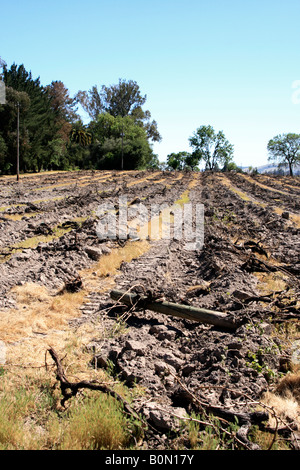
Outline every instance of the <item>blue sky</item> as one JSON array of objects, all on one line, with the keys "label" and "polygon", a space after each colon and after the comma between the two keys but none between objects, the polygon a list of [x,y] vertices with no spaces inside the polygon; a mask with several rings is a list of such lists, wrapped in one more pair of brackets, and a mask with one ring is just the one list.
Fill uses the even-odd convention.
[{"label": "blue sky", "polygon": [[118,82],[119,78],[136,81],[147,98],[145,109],[149,109],[163,138],[162,142],[154,145],[154,150],[163,162],[169,153],[190,150],[188,139],[199,126],[211,124],[216,131],[221,130],[234,146],[234,161],[239,165],[259,166],[267,163],[267,142],[276,135],[287,132],[300,132],[300,69],[300,0],[154,0],[150,1],[140,0],[51,0],[9,0],[0,0],[1,29],[0,34],[0,55],[10,68],[11,63],[21,64],[45,85],[60,79],[74,96],[78,90],[88,90],[94,85],[110,85]]}]

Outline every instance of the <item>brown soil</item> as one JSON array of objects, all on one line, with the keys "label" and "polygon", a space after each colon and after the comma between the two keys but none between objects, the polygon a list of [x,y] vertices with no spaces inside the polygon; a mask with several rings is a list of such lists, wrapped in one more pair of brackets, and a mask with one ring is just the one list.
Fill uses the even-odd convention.
[{"label": "brown soil", "polygon": [[[0,339],[7,344],[7,362],[36,365],[43,363],[46,348],[51,344],[63,355],[64,339],[72,329],[84,328],[88,333],[86,346],[91,352],[91,362],[104,369],[113,363],[117,376],[130,387],[137,384],[145,390],[146,398],[136,400],[135,406],[159,432],[156,437],[152,435],[144,445],[149,448],[164,448],[163,434],[174,432],[172,420],[165,417],[199,409],[199,403],[219,415],[250,416],[265,392],[275,389],[284,359],[291,356],[292,338],[280,342],[275,333],[277,324],[298,323],[300,261],[299,224],[300,186],[297,179],[256,177],[251,178],[236,174],[156,172],[86,172],[25,175],[18,184],[12,177],[0,178]],[[100,240],[97,234],[97,208],[104,203],[112,203],[117,211],[120,196],[126,196],[132,207],[141,202],[148,208],[153,204],[165,204],[169,207],[179,201],[205,205],[204,248],[191,251],[186,249],[183,240],[162,238],[157,240]],[[199,323],[142,310],[126,309],[111,300],[110,293],[112,288],[144,294],[174,302],[225,312],[233,317],[237,326],[234,332]],[[120,318],[124,328],[112,336],[102,334],[120,324]]]}]

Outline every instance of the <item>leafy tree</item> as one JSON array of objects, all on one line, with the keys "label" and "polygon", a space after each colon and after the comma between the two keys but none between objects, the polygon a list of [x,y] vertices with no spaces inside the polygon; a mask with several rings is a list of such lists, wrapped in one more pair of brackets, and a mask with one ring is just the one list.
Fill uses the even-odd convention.
[{"label": "leafy tree", "polygon": [[238,173],[242,172],[242,169],[240,167],[239,168],[235,162],[231,161],[232,162],[226,162],[222,170],[224,172],[231,171],[240,172]]},{"label": "leafy tree", "polygon": [[81,146],[85,147],[89,146],[92,142],[92,135],[90,131],[89,133],[88,127],[83,124],[81,120],[79,120],[74,123],[73,122],[71,133],[71,141],[77,143]]},{"label": "leafy tree", "polygon": [[182,171],[185,166],[185,163],[187,156],[191,155],[187,152],[181,151],[183,152],[173,153],[169,154],[167,157],[167,165],[174,170]]},{"label": "leafy tree", "polygon": [[87,91],[78,91],[75,97],[77,101],[88,114],[92,120],[96,120],[100,113],[104,112],[104,108],[102,100],[101,92],[99,92],[96,85],[91,88],[91,90]]},{"label": "leafy tree", "polygon": [[160,161],[159,160],[158,156],[155,154],[153,154],[148,162],[146,166],[147,169],[156,170],[162,170],[162,165]]},{"label": "leafy tree", "polygon": [[62,81],[52,81],[52,83],[46,87],[50,98],[51,107],[55,114],[55,120],[58,128],[58,132],[60,137],[66,144],[69,140],[70,134],[72,127],[72,123],[79,119],[75,109],[74,109],[76,104],[75,99],[70,97],[68,89],[65,86]]},{"label": "leafy tree", "polygon": [[206,165],[206,169],[213,170],[219,169],[219,167],[229,163],[232,159],[233,155],[233,147],[225,137],[224,133],[220,130],[217,134],[211,125],[199,127],[189,139],[190,145],[193,149],[193,156],[199,162],[203,161]]},{"label": "leafy tree", "polygon": [[[73,126],[79,119],[75,108],[76,104],[75,98],[70,97],[68,89],[65,86],[62,81],[52,81],[52,83],[46,87],[50,100],[50,104],[55,116],[54,121],[57,128],[57,137],[50,141],[48,147],[48,154],[44,160],[45,166],[50,169],[67,169],[72,168],[73,160],[71,157],[71,152],[69,155],[70,146],[72,146],[72,155],[75,156],[76,150],[75,142],[82,144],[82,136],[79,135],[79,128],[76,132]],[[81,149],[77,145],[78,154],[76,157],[76,162],[77,164],[81,162]]]},{"label": "leafy tree", "polygon": [[191,153],[184,151],[183,151],[176,153],[172,153],[167,156],[167,167],[180,171],[185,170],[189,170],[194,171],[198,169],[197,167],[199,163],[199,159],[197,155],[193,153],[192,155]]},{"label": "leafy tree", "polygon": [[300,163],[300,134],[290,133],[278,135],[269,141],[267,148],[269,152],[269,161],[279,161],[279,167],[284,166],[288,166],[289,170],[290,176],[293,176],[293,167],[298,163]]},{"label": "leafy tree", "polygon": [[[34,79],[24,66],[14,64],[8,69],[6,63],[0,59],[0,69],[4,69],[0,76],[6,86],[6,105],[0,105],[0,172],[16,172],[17,120],[17,108],[20,112],[20,171],[39,171],[43,169],[67,169],[75,167],[86,168],[114,168],[118,169],[155,168],[159,167],[159,162],[152,149],[150,142],[161,140],[156,121],[152,120],[150,111],[142,109],[147,99],[141,93],[137,82],[121,80],[116,84],[108,87],[103,85],[99,92],[96,86],[87,92],[79,91],[75,98],[70,97],[69,91],[61,81],[54,81],[46,87],[41,85],[40,78]],[[91,118],[89,125],[84,125],[77,114],[76,106],[79,102]]]},{"label": "leafy tree", "polygon": [[153,157],[153,152],[147,138],[146,130],[135,123],[133,119],[129,116],[122,117],[120,116],[115,117],[108,113],[103,113],[98,116],[97,121],[92,121],[89,126],[89,130],[93,136],[93,143],[91,147],[91,158],[94,165],[99,169],[120,169],[123,155],[123,169],[128,170],[139,168],[145,168],[151,161]]},{"label": "leafy tree", "polygon": [[142,97],[138,84],[132,80],[127,81],[120,78],[118,84],[109,86],[102,85],[100,92],[95,85],[88,92],[84,91],[79,91],[76,96],[77,101],[89,115],[92,120],[96,120],[99,114],[103,114],[108,113],[114,117],[123,117],[128,116],[132,117],[135,123],[146,129],[148,139],[154,141],[160,141],[161,137],[158,131],[156,121],[151,119],[151,114],[148,110],[144,111],[142,107],[145,103],[147,98],[146,95]]},{"label": "leafy tree", "polygon": [[185,158],[185,164],[184,169],[195,171],[198,170],[199,172],[198,164],[199,166],[199,158],[197,154],[198,153],[192,153],[192,154],[187,152],[187,154]]},{"label": "leafy tree", "polygon": [[119,83],[108,87],[106,86],[102,86],[102,94],[104,103],[104,107],[105,111],[115,117],[120,116],[124,117],[130,115],[134,115],[134,112],[141,109],[141,107],[146,103],[147,96],[142,96],[138,84],[134,81],[130,79],[127,83],[125,80],[119,79]]}]

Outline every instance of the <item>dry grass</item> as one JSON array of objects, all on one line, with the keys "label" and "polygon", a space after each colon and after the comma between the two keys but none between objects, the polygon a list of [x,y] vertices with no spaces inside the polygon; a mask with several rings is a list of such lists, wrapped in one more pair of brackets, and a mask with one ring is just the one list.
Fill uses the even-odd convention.
[{"label": "dry grass", "polygon": [[[140,178],[127,184],[128,187],[131,187],[145,182],[150,181],[152,182],[152,180],[156,177],[162,173],[160,172],[154,172],[156,173],[152,173],[150,177],[149,176],[142,178]],[[153,182],[156,183],[154,180]]]},{"label": "dry grass", "polygon": [[66,326],[68,319],[76,317],[79,313],[78,307],[82,304],[85,294],[84,290],[73,294],[68,293],[52,296],[45,287],[30,283],[11,289],[16,298],[18,307],[10,310],[1,312],[0,332],[0,336],[2,340],[8,343],[15,342],[25,337],[29,337],[35,334],[46,334],[52,329],[59,329]]},{"label": "dry grass", "polygon": [[268,295],[276,292],[285,290],[287,288],[287,284],[289,279],[288,276],[279,271],[273,272],[268,273],[264,272],[256,272],[252,274],[258,279],[258,288],[263,295]]},{"label": "dry grass", "polygon": [[32,218],[37,216],[38,214],[37,212],[33,212],[25,215],[24,213],[18,214],[4,214],[3,217],[9,220],[16,221],[22,220],[24,216],[27,218]]},{"label": "dry grass", "polygon": [[[56,380],[54,365],[49,355],[47,358],[48,370],[41,364],[35,368],[30,365],[13,364],[9,363],[7,367],[3,368],[0,386],[0,449],[25,450],[55,449],[59,450],[116,449],[131,445],[129,431],[135,431],[134,427],[125,416],[115,400],[98,392],[85,391],[70,400],[65,408],[60,406],[61,393]],[[85,351],[84,344],[76,335],[57,350],[67,376],[71,380],[76,381],[85,380],[109,383],[111,388],[115,388],[117,392],[128,400],[130,399],[128,392],[121,384],[115,384],[112,378],[103,371],[87,367],[90,357]]]},{"label": "dry grass", "polygon": [[[63,351],[73,333],[69,325],[69,321],[75,319],[81,315],[80,308],[84,303],[89,292],[95,289],[102,293],[113,287],[114,279],[122,262],[129,262],[145,253],[150,247],[147,241],[131,243],[113,250],[110,254],[103,257],[90,268],[80,272],[83,282],[83,289],[76,293],[63,292],[59,295],[49,292],[45,287],[30,283],[11,289],[17,301],[17,308],[1,312],[0,331],[0,337],[7,345],[7,360],[12,363],[27,364],[41,364],[44,359],[45,352],[50,345]],[[86,323],[75,334],[87,344],[95,334],[102,335],[97,326]]]},{"label": "dry grass", "polygon": [[[125,448],[129,443],[128,422],[118,406],[111,397],[99,395],[93,396],[85,400],[84,406],[78,406],[71,411],[68,421],[61,430],[62,435],[61,442],[58,447],[62,450],[100,450],[104,449],[113,450]],[[57,428],[55,431],[54,436],[57,436]],[[53,428],[53,422],[51,427]]]},{"label": "dry grass", "polygon": [[300,371],[293,373],[288,373],[278,384],[274,391],[268,391],[263,398],[263,402],[275,412],[269,414],[269,424],[274,430],[278,424],[279,427],[290,426],[294,430],[300,431]]},{"label": "dry grass", "polygon": [[[102,371],[88,366],[91,356],[86,346],[95,338],[103,337],[101,318],[96,322],[85,322],[76,327],[70,327],[69,320],[73,320],[81,314],[80,307],[84,302],[89,289],[84,289],[76,293],[63,292],[59,295],[50,294],[45,287],[34,284],[26,284],[13,289],[18,308],[1,313],[0,336],[7,345],[6,362],[1,369],[2,377],[0,387],[0,449],[79,449],[115,449],[130,446],[130,436],[128,430],[133,429],[114,400],[98,393],[91,396],[87,391],[70,401],[68,409],[61,409],[59,404],[61,397],[58,387],[54,387],[56,380],[50,355],[44,355],[51,345],[62,359],[66,374],[70,380],[96,380],[100,382],[114,382]],[[121,248],[104,257],[105,263],[98,263],[98,283],[111,281],[121,262],[139,255],[147,245],[133,244],[126,248]],[[85,270],[85,283],[87,283],[91,271]],[[45,370],[45,360],[49,369]],[[126,391],[118,390],[121,395]]]},{"label": "dry grass", "polygon": [[151,240],[157,240],[165,238],[169,239],[171,235],[171,225],[174,220],[174,213],[178,207],[182,208],[186,204],[190,202],[190,197],[189,197],[191,189],[195,187],[198,182],[198,176],[196,175],[190,182],[187,190],[182,193],[179,199],[175,201],[173,205],[164,207],[162,205],[159,215],[153,217],[149,222],[142,226],[138,226],[139,220],[138,218],[134,219],[130,222],[130,226],[135,228],[139,237],[143,240],[146,240],[149,236]]},{"label": "dry grass", "polygon": [[99,278],[103,279],[112,278],[116,275],[120,267],[123,262],[129,262],[145,253],[150,249],[150,244],[145,240],[141,241],[131,242],[122,247],[119,247],[112,250],[110,254],[104,256],[90,268],[82,271],[80,273],[86,281],[85,285],[87,286],[91,283],[94,285],[97,281],[100,288],[106,282],[99,283]]},{"label": "dry grass", "polygon": [[[38,173],[33,173],[21,174],[20,177],[20,182],[24,179],[39,179],[44,176],[53,175],[67,174],[70,172],[67,170],[53,170],[51,171],[45,171]],[[16,175],[1,175],[1,179],[10,180],[16,180]]]},{"label": "dry grass", "polygon": [[3,212],[10,208],[17,207],[24,207],[27,205],[23,204],[13,204],[9,206],[1,206],[0,208],[0,212]]}]

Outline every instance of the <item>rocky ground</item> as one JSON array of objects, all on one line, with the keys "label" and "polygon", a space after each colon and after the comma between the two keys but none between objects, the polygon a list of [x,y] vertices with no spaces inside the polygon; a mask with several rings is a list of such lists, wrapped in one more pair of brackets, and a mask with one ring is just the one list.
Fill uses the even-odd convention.
[{"label": "rocky ground", "polygon": [[[70,327],[87,322],[97,322],[100,316],[109,326],[123,324],[119,333],[106,338],[94,336],[88,347],[98,368],[111,368],[116,376],[130,387],[137,385],[145,390],[144,396],[136,399],[135,408],[157,432],[149,433],[143,448],[163,448],[171,446],[170,441],[178,428],[178,419],[193,411],[212,413],[226,420],[239,422],[240,428],[263,423],[266,410],[257,406],[264,392],[275,387],[280,373],[286,372],[292,353],[290,342],[274,334],[277,324],[298,323],[300,261],[299,256],[299,222],[300,186],[297,179],[255,177],[250,179],[238,174],[128,172],[82,172],[24,177],[21,184],[7,178],[0,179],[0,256],[0,310],[4,311],[16,307],[16,299],[11,288],[30,282],[45,287],[54,293],[62,289],[77,290],[84,286],[83,270],[93,266],[114,251],[138,242],[131,239],[99,239],[97,209],[107,202],[118,212],[120,196],[126,196],[130,207],[137,207],[141,203],[149,209],[151,204],[172,206],[177,201],[204,205],[204,246],[194,250],[186,249],[185,241],[174,237],[169,239],[147,240],[149,245],[143,254],[121,264],[114,278],[114,289],[146,295],[159,301],[168,301],[227,313],[235,323],[234,330],[221,329],[215,326],[156,313],[146,309],[129,308],[111,299],[110,290],[96,289],[90,292],[81,309],[82,314],[70,322]],[[238,438],[248,448],[254,448],[242,430]]]}]

